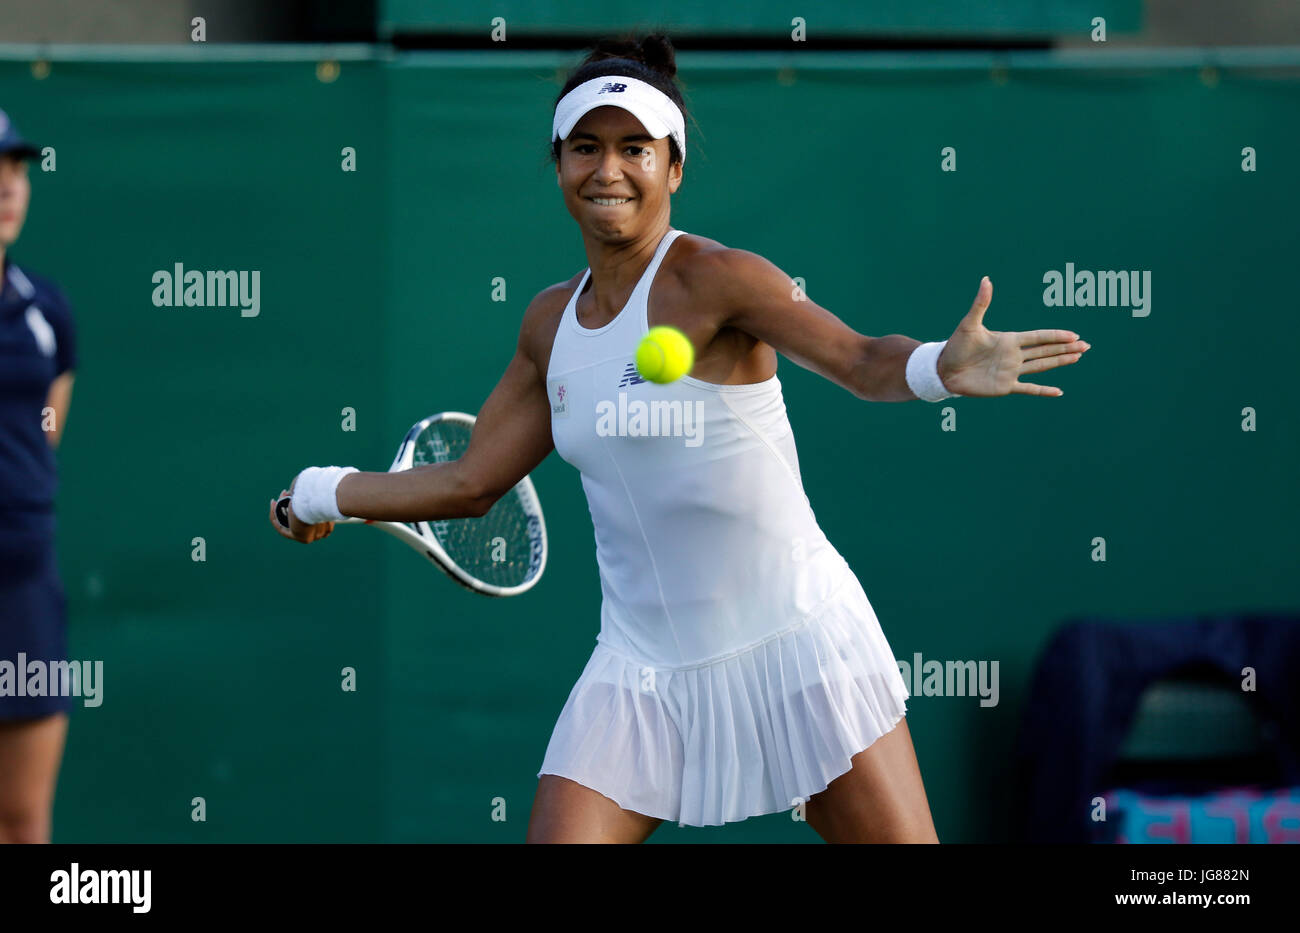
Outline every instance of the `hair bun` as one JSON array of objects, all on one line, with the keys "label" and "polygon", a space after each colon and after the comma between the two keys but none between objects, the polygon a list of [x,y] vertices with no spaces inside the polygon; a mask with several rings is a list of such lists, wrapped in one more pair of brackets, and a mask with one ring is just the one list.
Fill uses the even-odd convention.
[{"label": "hair bun", "polygon": [[642,60],[638,43],[632,39],[620,38],[602,38],[596,42],[591,53],[588,57],[587,61],[597,61],[609,58],[627,58],[638,61]]},{"label": "hair bun", "polygon": [[661,72],[672,78],[676,76],[675,52],[670,40],[665,34],[655,33],[644,37],[640,44],[641,59],[648,67]]},{"label": "hair bun", "polygon": [[645,36],[638,41],[634,38],[602,38],[596,42],[587,61],[597,61],[609,58],[623,58],[639,62],[654,70],[662,73],[671,78],[676,77],[675,51],[668,36],[661,33],[653,33]]}]

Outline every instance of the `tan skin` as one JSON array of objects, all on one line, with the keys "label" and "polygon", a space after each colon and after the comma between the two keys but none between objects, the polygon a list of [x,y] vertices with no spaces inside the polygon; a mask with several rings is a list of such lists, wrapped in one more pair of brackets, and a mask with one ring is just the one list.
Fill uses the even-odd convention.
[{"label": "tan skin", "polygon": [[[692,377],[717,384],[753,384],[774,375],[778,352],[867,401],[915,400],[904,378],[907,357],[920,342],[901,335],[865,337],[796,290],[790,278],[761,256],[689,234],[677,237],[664,256],[648,299],[649,326],[668,324],[685,332],[697,351]],[[561,314],[582,274],[540,292],[525,311],[513,358],[481,410],[466,453],[459,460],[398,474],[360,473],[347,475],[337,487],[337,504],[343,515],[404,521],[481,515],[553,450],[545,375]],[[583,116],[561,148],[556,181],[582,236],[591,272],[590,284],[576,303],[579,324],[590,329],[605,325],[622,309],[669,227],[670,197],[682,183],[682,165],[669,162],[668,139],[650,139],[637,119],[619,107],[600,107]],[[805,804],[808,824],[828,842],[938,842],[905,719],[894,728],[851,759],[851,768]],[[1068,331],[992,332],[982,326],[993,288],[985,277],[968,314],[960,321],[937,364],[947,390],[966,396],[1062,395],[1060,388],[1020,382],[1019,377],[1076,362],[1090,346]],[[529,842],[643,842],[661,821],[620,807],[607,797],[563,777],[541,776],[526,837]],[[292,516],[289,531],[278,526],[272,499],[268,517],[279,534],[305,543],[329,535],[333,524],[305,525]],[[629,197],[629,203],[612,207],[597,205],[592,197]]]},{"label": "tan skin", "polygon": [[[51,839],[53,799],[67,734],[68,716],[63,713],[34,719],[0,722],[0,843],[48,843]],[[31,192],[27,161],[9,156],[0,156],[0,269],[6,251],[17,241],[26,218]],[[74,374],[70,371],[59,375],[51,384],[46,405],[54,409],[54,429],[46,435],[52,447],[58,448],[70,403]]]}]

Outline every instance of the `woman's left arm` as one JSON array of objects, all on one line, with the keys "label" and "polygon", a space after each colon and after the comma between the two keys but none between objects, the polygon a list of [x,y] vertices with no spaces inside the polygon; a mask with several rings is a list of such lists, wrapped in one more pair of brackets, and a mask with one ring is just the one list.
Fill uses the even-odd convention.
[{"label": "woman's left arm", "polygon": [[52,410],[51,428],[47,432],[50,446],[57,449],[69,409],[75,373],[69,369],[56,377],[51,384],[47,398],[46,407]]},{"label": "woman's left arm", "polygon": [[[856,332],[837,317],[799,292],[791,278],[762,256],[740,249],[723,249],[696,254],[692,270],[724,310],[719,326],[731,326],[765,342],[799,365],[838,384],[858,398],[873,401],[903,401],[917,399],[906,382],[906,361],[921,342],[899,334],[873,338]],[[974,303],[949,340],[938,361],[938,373],[948,391],[961,395],[990,397],[1011,394],[1062,395],[1059,388],[1017,381],[1020,376],[1076,362],[1089,347],[1071,331],[1050,329],[1025,332],[992,332],[983,327],[983,316],[991,300],[992,284],[986,279],[982,281]]]}]

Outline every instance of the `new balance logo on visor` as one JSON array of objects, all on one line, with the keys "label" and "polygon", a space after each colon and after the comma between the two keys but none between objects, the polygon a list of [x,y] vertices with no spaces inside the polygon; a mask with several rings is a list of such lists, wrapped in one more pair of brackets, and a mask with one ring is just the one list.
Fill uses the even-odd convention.
[{"label": "new balance logo on visor", "polygon": [[644,383],[646,380],[640,376],[635,367],[634,362],[629,362],[624,372],[618,387],[621,388],[625,386]]},{"label": "new balance logo on visor", "polygon": [[625,91],[627,85],[622,83],[608,83],[608,82],[601,87],[597,94],[601,94],[609,92],[614,93]]}]

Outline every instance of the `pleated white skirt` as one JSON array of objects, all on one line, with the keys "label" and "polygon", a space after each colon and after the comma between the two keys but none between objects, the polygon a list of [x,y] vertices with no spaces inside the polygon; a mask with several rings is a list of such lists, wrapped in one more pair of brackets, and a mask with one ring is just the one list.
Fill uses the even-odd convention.
[{"label": "pleated white skirt", "polygon": [[687,668],[664,668],[598,644],[563,707],[538,774],[560,775],[605,795],[622,808],[684,825],[716,825],[789,809],[826,788],[831,781],[850,770],[852,757],[894,728],[904,716],[909,693],[870,602],[855,575],[849,572],[843,587],[815,615],[739,651]]}]

